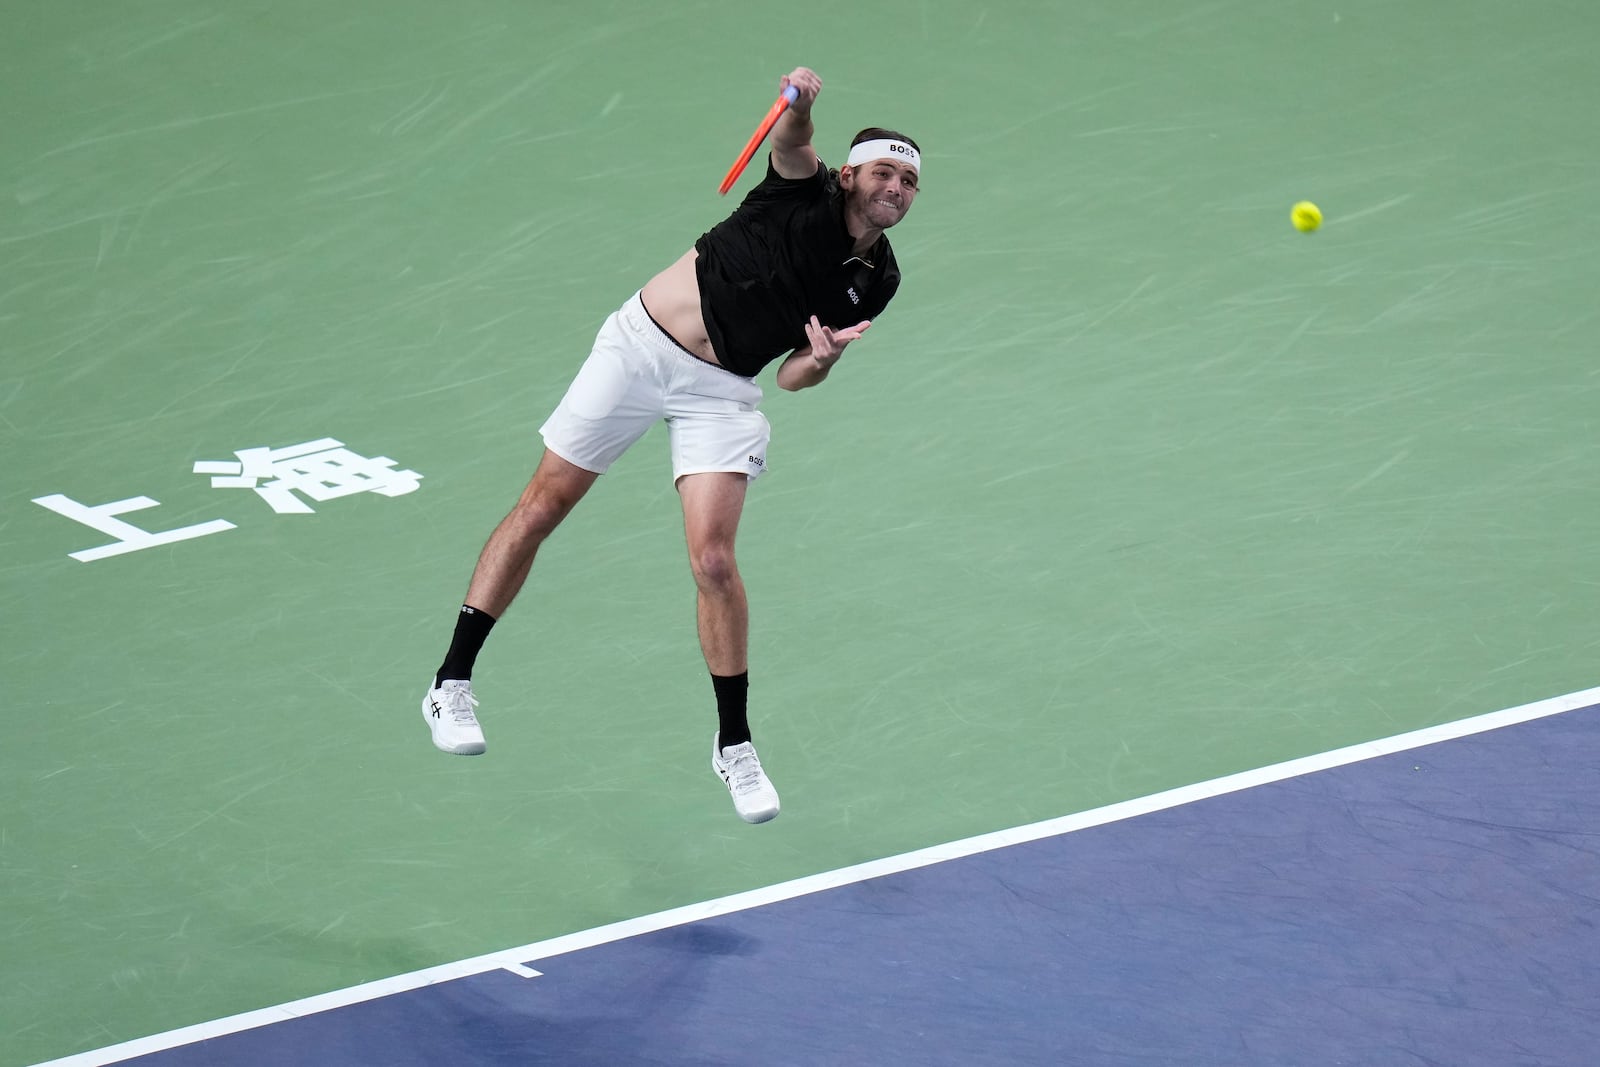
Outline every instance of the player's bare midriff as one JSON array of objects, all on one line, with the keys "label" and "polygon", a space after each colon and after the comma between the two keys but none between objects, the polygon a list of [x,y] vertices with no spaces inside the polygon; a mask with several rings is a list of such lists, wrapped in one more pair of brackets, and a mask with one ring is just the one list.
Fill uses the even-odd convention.
[{"label": "player's bare midriff", "polygon": [[698,253],[692,248],[678,260],[650,280],[642,289],[641,298],[651,317],[680,345],[702,360],[721,366],[715,356],[703,319],[695,265]]}]

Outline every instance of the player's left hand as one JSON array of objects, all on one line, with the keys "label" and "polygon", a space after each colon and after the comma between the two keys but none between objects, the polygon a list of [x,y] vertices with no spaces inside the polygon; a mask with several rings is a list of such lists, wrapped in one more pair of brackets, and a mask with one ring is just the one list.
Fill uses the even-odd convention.
[{"label": "player's left hand", "polygon": [[812,360],[822,369],[830,368],[841,356],[845,347],[849,342],[859,339],[871,324],[870,320],[865,320],[853,326],[836,330],[822,325],[814,314],[805,326],[805,332],[810,343]]}]

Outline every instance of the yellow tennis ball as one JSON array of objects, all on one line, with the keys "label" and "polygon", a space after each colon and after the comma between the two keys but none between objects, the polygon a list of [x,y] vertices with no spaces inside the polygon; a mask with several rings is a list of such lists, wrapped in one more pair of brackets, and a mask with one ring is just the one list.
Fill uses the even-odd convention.
[{"label": "yellow tennis ball", "polygon": [[1315,204],[1308,201],[1302,201],[1295,204],[1291,211],[1291,221],[1297,230],[1308,233],[1317,230],[1322,222],[1322,214],[1320,210]]}]

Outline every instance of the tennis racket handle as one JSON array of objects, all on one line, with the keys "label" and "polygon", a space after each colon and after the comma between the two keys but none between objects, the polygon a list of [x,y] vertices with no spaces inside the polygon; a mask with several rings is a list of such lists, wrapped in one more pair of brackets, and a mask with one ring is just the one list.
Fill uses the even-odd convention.
[{"label": "tennis racket handle", "polygon": [[798,97],[800,91],[796,86],[790,85],[784,89],[750,139],[736,161],[727,173],[719,187],[719,195],[725,195],[734,184],[757,149],[780,117]]}]

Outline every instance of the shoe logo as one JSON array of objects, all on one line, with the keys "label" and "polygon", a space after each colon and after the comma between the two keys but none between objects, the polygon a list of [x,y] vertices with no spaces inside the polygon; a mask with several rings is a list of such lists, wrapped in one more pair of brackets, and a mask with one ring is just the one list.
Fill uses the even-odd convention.
[{"label": "shoe logo", "polygon": [[440,718],[442,707],[436,699],[430,701],[433,717]]}]

